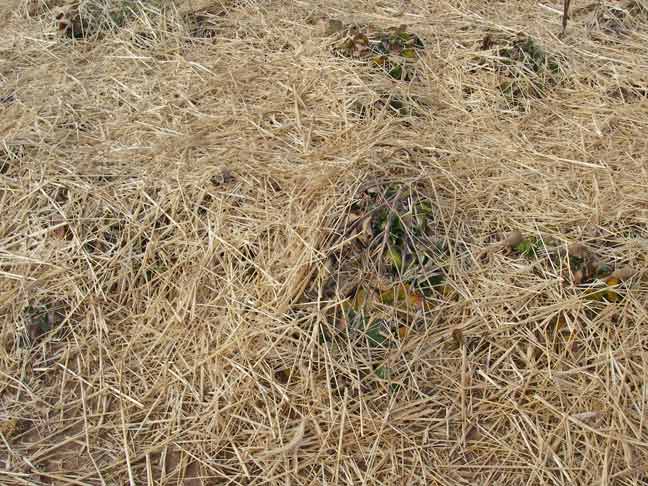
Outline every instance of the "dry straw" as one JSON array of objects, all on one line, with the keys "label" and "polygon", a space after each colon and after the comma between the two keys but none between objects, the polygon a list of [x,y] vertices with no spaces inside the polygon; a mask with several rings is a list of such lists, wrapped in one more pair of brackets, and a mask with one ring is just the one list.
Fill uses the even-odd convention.
[{"label": "dry straw", "polygon": [[[648,245],[648,79],[646,2],[573,2],[567,35],[560,37],[562,6],[558,2],[261,0],[79,2],[77,10],[88,28],[79,37],[58,32],[55,18],[62,1],[3,1],[0,57],[0,484],[110,485],[521,484],[638,485],[648,482],[648,323],[645,275]],[[401,325],[389,345],[377,346],[335,317],[355,286],[378,286],[390,240],[361,220],[379,204],[398,214],[422,199],[429,204],[427,235],[445,249],[429,269],[444,277],[443,288],[411,312],[379,303],[384,321]],[[403,24],[424,41],[410,81],[394,80],[368,61],[333,54],[340,24],[327,36],[327,18],[385,30]],[[594,275],[594,263],[633,268],[595,299],[573,277]],[[585,245],[578,256],[564,250],[575,242]],[[533,68],[520,58],[532,51]],[[518,245],[532,240],[530,255]]]}]

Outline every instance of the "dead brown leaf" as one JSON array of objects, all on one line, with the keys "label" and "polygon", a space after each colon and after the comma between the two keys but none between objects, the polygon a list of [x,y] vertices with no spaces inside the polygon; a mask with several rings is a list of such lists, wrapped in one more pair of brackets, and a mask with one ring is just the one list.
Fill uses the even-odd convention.
[{"label": "dead brown leaf", "polygon": [[482,259],[489,255],[498,251],[503,251],[504,254],[510,254],[515,246],[519,245],[524,239],[522,233],[516,230],[508,234],[503,240],[493,244],[489,247],[483,250],[482,250],[477,258]]},{"label": "dead brown leaf", "polygon": [[636,269],[630,266],[625,266],[616,270],[608,277],[616,279],[620,281],[624,281],[629,279],[636,275],[638,272]]}]

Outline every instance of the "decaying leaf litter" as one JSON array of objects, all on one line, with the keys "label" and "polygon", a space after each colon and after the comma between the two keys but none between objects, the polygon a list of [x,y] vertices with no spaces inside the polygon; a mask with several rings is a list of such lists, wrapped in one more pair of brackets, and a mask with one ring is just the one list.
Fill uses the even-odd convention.
[{"label": "decaying leaf litter", "polygon": [[481,2],[392,5],[255,1],[221,2],[114,2],[107,9],[94,0],[71,6],[91,12],[80,36],[59,29],[55,1],[7,3],[0,71],[2,214],[0,234],[2,328],[0,418],[4,484],[184,483],[305,484],[510,482],[569,484],[639,484],[646,479],[645,386],[646,147],[645,143],[645,26],[640,1],[573,5],[568,29],[560,39],[560,10],[525,1],[512,6]]}]

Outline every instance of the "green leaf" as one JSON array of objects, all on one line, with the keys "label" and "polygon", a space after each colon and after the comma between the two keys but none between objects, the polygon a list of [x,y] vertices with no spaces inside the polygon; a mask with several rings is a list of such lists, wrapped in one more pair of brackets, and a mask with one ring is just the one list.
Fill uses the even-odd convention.
[{"label": "green leaf", "polygon": [[[378,366],[374,371],[375,375],[382,380],[386,380],[386,381],[390,380],[392,372],[390,368],[383,366]],[[390,393],[397,393],[401,389],[401,385],[398,383],[389,383],[389,389]]]},{"label": "green leaf", "polygon": [[401,31],[402,32],[398,32],[398,39],[399,39],[404,42],[405,42],[409,41],[412,37],[412,34],[411,34],[407,32]]},{"label": "green leaf", "polygon": [[374,234],[378,234],[385,230],[389,215],[389,211],[383,208],[377,211],[373,219],[372,224],[372,229]]},{"label": "green leaf", "polygon": [[393,243],[394,244],[399,246],[403,243],[403,239],[406,233],[403,223],[400,217],[396,214],[392,214],[390,220],[390,226],[389,228],[390,238]]},{"label": "green leaf", "polygon": [[401,52],[401,56],[407,58],[407,59],[411,59],[416,58],[417,54],[415,49],[413,48],[407,48],[409,49],[405,49]]},{"label": "green leaf", "polygon": [[424,200],[419,202],[416,206],[417,210],[417,212],[423,215],[428,216],[432,214],[434,210],[434,209],[430,201]]},{"label": "green leaf", "polygon": [[445,275],[440,272],[439,273],[430,275],[417,279],[417,286],[420,291],[425,295],[430,295],[432,291],[439,287],[445,283]]},{"label": "green leaf", "polygon": [[379,367],[375,369],[375,374],[381,379],[386,380],[388,379],[390,374],[389,369],[383,366]]},{"label": "green leaf", "polygon": [[387,253],[387,259],[393,268],[398,271],[403,269],[403,260],[402,256],[398,250],[390,247]]},{"label": "green leaf", "polygon": [[433,213],[433,209],[431,205],[427,201],[423,201],[418,203],[414,208],[414,213],[418,226],[419,230],[424,233],[427,228],[427,224],[428,220],[432,217]]},{"label": "green leaf", "polygon": [[604,263],[602,263],[597,266],[595,273],[596,278],[601,278],[609,275],[613,272],[610,266]]},{"label": "green leaf", "polygon": [[398,65],[396,65],[390,69],[388,73],[390,77],[391,77],[398,80],[402,80],[403,74],[403,70],[402,66]]},{"label": "green leaf", "polygon": [[410,42],[409,43],[409,44],[414,46],[417,49],[424,49],[425,45],[424,47],[423,41],[417,36],[414,36],[413,40]]},{"label": "green leaf", "polygon": [[569,264],[571,269],[581,269],[584,265],[584,259],[580,257],[576,256],[569,256]]},{"label": "green leaf", "polygon": [[52,327],[50,320],[47,314],[40,316],[36,321],[38,324],[39,328],[42,333],[46,333],[50,331]]},{"label": "green leaf", "polygon": [[404,112],[406,111],[406,107],[403,101],[401,100],[397,97],[392,97],[389,101],[388,106],[393,110],[399,113],[399,114]]},{"label": "green leaf", "polygon": [[370,346],[381,347],[386,343],[387,337],[383,334],[382,329],[383,325],[382,321],[378,321],[367,329],[366,333]]},{"label": "green leaf", "polygon": [[375,56],[372,60],[373,63],[378,66],[382,66],[381,67],[385,66],[387,60],[386,56],[382,55],[378,56]]},{"label": "green leaf", "polygon": [[542,247],[542,242],[537,239],[532,237],[524,240],[513,248],[519,254],[525,256],[534,258],[538,257],[538,255]]},{"label": "green leaf", "polygon": [[353,310],[361,313],[367,304],[369,295],[365,288],[359,288],[356,292],[352,302]]},{"label": "green leaf", "polygon": [[550,60],[547,65],[547,69],[553,74],[557,74],[561,72],[561,67],[559,63],[554,60]]}]

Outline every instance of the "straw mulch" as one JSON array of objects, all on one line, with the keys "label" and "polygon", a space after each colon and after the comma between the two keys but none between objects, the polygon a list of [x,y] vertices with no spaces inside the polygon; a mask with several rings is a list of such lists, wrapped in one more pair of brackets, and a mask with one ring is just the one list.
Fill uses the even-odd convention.
[{"label": "straw mulch", "polygon": [[0,58],[0,484],[115,485],[515,484],[648,485],[648,323],[645,267],[648,262],[648,15],[645,2],[573,2],[566,35],[560,37],[562,2],[274,0],[203,1],[85,0],[59,17],[60,0],[3,1]]}]

